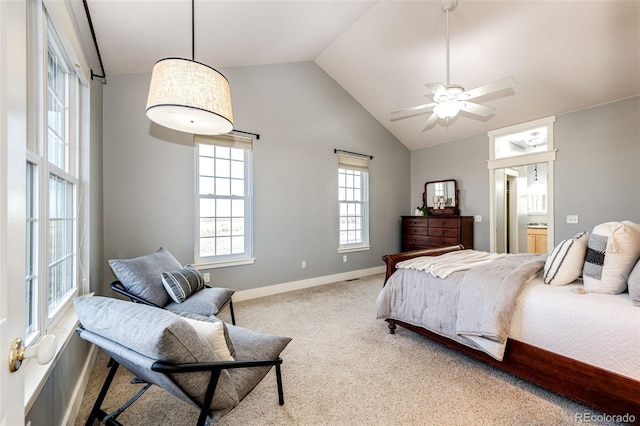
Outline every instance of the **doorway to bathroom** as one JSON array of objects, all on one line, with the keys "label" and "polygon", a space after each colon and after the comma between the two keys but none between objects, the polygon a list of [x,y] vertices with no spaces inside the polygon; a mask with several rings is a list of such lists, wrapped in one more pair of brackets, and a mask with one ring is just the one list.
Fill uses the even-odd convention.
[{"label": "doorway to bathroom", "polygon": [[488,165],[490,180],[490,251],[500,253],[546,253],[553,248],[553,169],[556,153],[553,147],[553,124],[555,116],[489,132],[490,144],[490,158]]}]

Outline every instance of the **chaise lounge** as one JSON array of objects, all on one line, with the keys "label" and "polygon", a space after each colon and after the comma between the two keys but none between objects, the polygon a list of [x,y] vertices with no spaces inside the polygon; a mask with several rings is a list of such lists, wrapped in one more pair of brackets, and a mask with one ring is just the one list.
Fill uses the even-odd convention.
[{"label": "chaise lounge", "polygon": [[[275,366],[279,404],[283,406],[284,400],[280,365],[282,361],[280,354],[291,340],[287,337],[265,334],[226,324],[218,319],[188,315],[180,316],[170,311],[111,298],[95,296],[74,299],[77,316],[81,324],[77,331],[80,337],[98,346],[112,358],[110,370],[85,425],[92,425],[96,419],[107,425],[121,425],[116,418],[146,391],[152,385],[156,385],[198,409],[199,413],[197,425],[210,424],[222,417],[242,401],[266,375],[271,368]],[[120,365],[134,375],[133,383],[143,383],[143,387],[119,409],[107,414],[102,407],[112,381]]]},{"label": "chaise lounge", "polygon": [[225,306],[229,306],[231,322],[235,326],[235,316],[233,308],[232,297],[235,292],[233,289],[206,286],[202,276],[196,268],[190,265],[183,266],[169,251],[162,247],[155,252],[130,259],[110,259],[109,263],[118,280],[114,281],[110,286],[113,291],[125,296],[134,302],[168,310],[179,313],[183,312],[208,317],[217,315]]}]

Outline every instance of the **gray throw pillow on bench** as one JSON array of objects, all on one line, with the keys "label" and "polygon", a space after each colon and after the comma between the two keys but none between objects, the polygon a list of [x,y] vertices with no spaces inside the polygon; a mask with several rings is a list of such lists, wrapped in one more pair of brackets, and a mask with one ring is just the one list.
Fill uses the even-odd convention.
[{"label": "gray throw pillow on bench", "polygon": [[142,256],[130,259],[110,259],[109,264],[116,276],[122,283],[126,290],[135,295],[145,300],[162,307],[168,304],[171,300],[163,285],[162,276],[162,272],[175,271],[182,269],[180,262],[165,248],[161,247],[156,252]]}]

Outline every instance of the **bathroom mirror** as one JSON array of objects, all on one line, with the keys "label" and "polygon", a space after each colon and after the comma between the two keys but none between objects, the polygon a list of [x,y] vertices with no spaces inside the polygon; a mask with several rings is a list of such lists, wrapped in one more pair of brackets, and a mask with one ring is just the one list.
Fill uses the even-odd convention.
[{"label": "bathroom mirror", "polygon": [[426,207],[429,213],[433,215],[459,215],[458,192],[456,184],[456,180],[451,179],[449,180],[436,181],[426,182],[423,194],[423,207]]}]

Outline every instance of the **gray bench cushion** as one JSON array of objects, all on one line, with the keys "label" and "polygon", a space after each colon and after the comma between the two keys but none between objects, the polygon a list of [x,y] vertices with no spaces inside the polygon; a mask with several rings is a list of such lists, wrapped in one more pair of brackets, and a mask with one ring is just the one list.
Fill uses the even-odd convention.
[{"label": "gray bench cushion", "polygon": [[[236,360],[252,360],[273,359],[277,358],[286,347],[292,338],[281,336],[262,333],[232,325],[227,325],[229,335],[234,347]],[[261,368],[241,369],[230,370],[230,374],[240,401],[256,386],[268,372],[271,367],[259,367]]]},{"label": "gray bench cushion", "polygon": [[205,288],[192,294],[181,303],[173,302],[166,305],[165,309],[171,310],[175,312],[183,312],[205,316],[207,317],[217,315],[219,311],[218,307],[220,307],[230,299],[234,293],[234,290],[226,288],[215,287],[213,288]]}]

